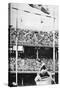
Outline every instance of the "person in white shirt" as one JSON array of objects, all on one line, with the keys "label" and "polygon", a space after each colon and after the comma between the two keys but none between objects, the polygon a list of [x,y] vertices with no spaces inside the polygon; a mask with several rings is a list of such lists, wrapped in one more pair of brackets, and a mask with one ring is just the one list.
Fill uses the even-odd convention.
[{"label": "person in white shirt", "polygon": [[53,80],[52,77],[51,73],[47,70],[45,63],[42,63],[40,70],[37,74],[37,76],[35,78],[36,85],[38,85],[49,84],[53,84],[50,82]]},{"label": "person in white shirt", "polygon": [[38,72],[36,77],[35,78],[36,85],[40,85],[39,84],[41,80],[40,73]]}]

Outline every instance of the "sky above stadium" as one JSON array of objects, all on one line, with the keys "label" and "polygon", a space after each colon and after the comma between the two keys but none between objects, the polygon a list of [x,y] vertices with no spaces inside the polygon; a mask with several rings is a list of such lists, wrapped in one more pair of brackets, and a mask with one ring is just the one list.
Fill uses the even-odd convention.
[{"label": "sky above stadium", "polygon": [[[20,4],[16,3],[18,4],[12,3],[11,6],[11,23],[9,24],[13,25],[14,28],[16,28],[16,23],[18,27],[19,28],[23,29],[36,30],[41,31],[41,30],[45,31],[58,30],[58,7],[56,6],[43,5],[44,8],[48,8],[48,10],[50,14],[49,15],[36,8],[31,7],[27,4]],[[17,7],[18,10],[16,10]]]}]

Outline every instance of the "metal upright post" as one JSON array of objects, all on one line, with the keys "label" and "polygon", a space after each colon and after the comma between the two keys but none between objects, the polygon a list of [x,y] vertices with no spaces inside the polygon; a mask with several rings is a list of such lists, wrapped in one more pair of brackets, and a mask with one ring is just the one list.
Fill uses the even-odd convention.
[{"label": "metal upright post", "polygon": [[[17,64],[18,54],[17,45],[17,41],[18,39],[16,35],[16,85],[18,85],[17,74]],[[17,18],[16,20],[16,34],[17,32]]]},{"label": "metal upright post", "polygon": [[53,20],[53,71],[55,75],[55,23],[54,25],[55,21],[55,15],[54,15],[55,13],[54,8],[53,11],[53,17],[54,17]]},{"label": "metal upright post", "polygon": [[38,48],[37,50],[37,60],[38,58]]},{"label": "metal upright post", "polygon": [[17,74],[17,66],[18,54],[18,43],[17,45],[18,39],[17,34],[18,22],[18,8],[16,8],[12,7],[12,9],[16,10],[16,16],[17,14],[16,19],[16,30],[15,28],[16,34],[16,85],[18,85]]},{"label": "metal upright post", "polygon": [[55,32],[53,30],[53,70],[55,73]]}]

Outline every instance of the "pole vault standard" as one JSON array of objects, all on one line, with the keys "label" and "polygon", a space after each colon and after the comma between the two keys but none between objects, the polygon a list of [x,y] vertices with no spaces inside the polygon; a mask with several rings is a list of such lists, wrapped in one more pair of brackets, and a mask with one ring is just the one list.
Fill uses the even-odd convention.
[{"label": "pole vault standard", "polygon": [[[16,85],[18,85],[17,74],[17,65],[18,53],[18,49],[17,51],[18,47],[17,49],[17,43],[18,39],[16,35]],[[17,34],[17,29],[18,25],[17,27],[18,21],[16,17],[16,32]]]},{"label": "pole vault standard", "polygon": [[[55,76],[55,8],[53,8],[53,18],[54,16],[53,21],[53,72]],[[54,79],[55,79],[55,78],[54,77]]]},{"label": "pole vault standard", "polygon": [[18,85],[18,80],[17,77],[18,79],[17,72],[17,66],[18,54],[18,44],[17,46],[18,38],[17,34],[18,24],[18,8],[11,8],[15,10],[16,10],[16,30],[15,28],[16,34],[16,85]]}]

